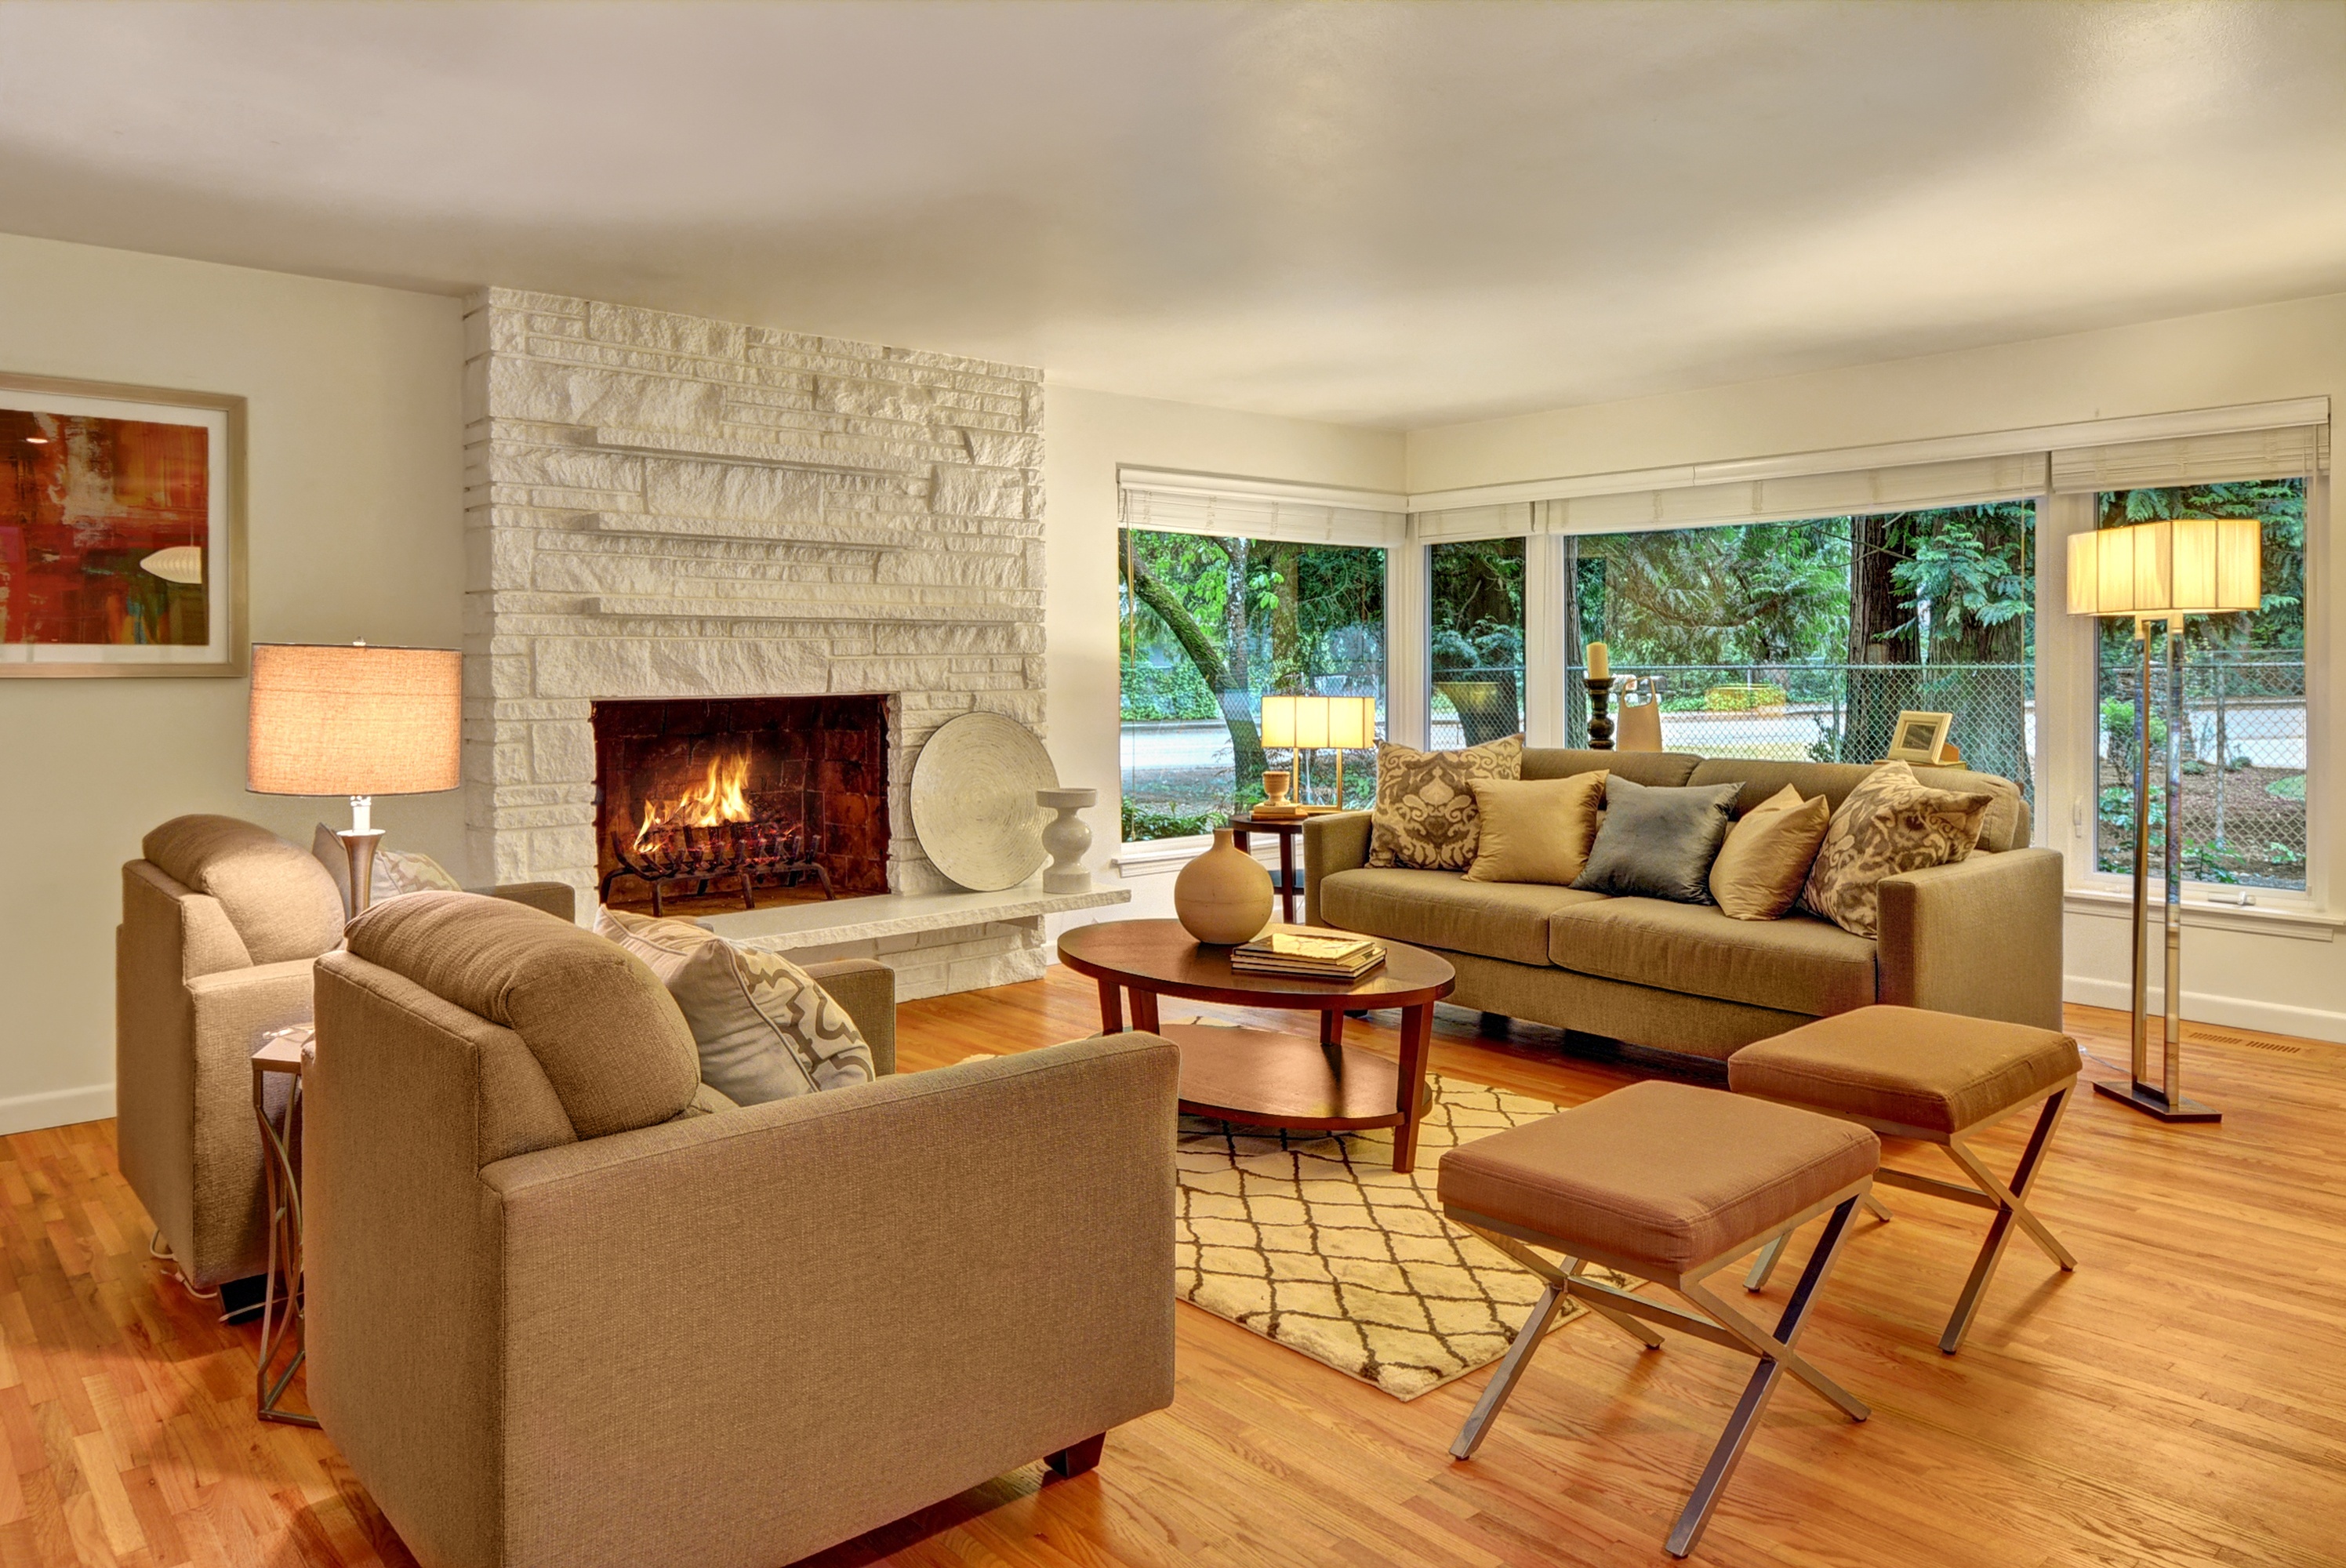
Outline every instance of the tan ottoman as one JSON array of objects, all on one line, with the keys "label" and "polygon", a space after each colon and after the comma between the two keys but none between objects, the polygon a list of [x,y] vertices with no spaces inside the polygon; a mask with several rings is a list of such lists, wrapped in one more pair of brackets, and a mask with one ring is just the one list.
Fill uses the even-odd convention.
[{"label": "tan ottoman", "polygon": [[[1957,1351],[2015,1222],[2066,1271],[2076,1261],[2026,1205],[2026,1193],[2075,1088],[2081,1063],[2076,1044],[2066,1034],[2024,1025],[1895,1006],[1871,1006],[1839,1014],[1740,1049],[1729,1060],[1729,1082],[1734,1092],[1843,1117],[1881,1134],[1937,1144],[1974,1183],[1968,1186],[1885,1166],[1878,1174],[1883,1183],[1996,1210],[1989,1233],[1940,1342],[1943,1353]],[[2010,1181],[1997,1177],[1969,1145],[1971,1137],[2017,1112],[2042,1105],[2035,1125]],[[1766,1282],[1777,1248],[1760,1258],[1748,1283],[1755,1290]]]},{"label": "tan ottoman", "polygon": [[[1439,1193],[1448,1218],[1476,1232],[1542,1279],[1546,1288],[1451,1448],[1460,1461],[1472,1456],[1566,1302],[1576,1298],[1652,1349],[1662,1344],[1653,1323],[1758,1357],[1760,1362],[1669,1538],[1668,1551],[1683,1558],[1695,1545],[1782,1372],[1790,1371],[1857,1421],[1869,1410],[1808,1361],[1795,1347],[1859,1199],[1867,1193],[1879,1160],[1879,1139],[1852,1123],[1713,1090],[1651,1081],[1447,1152],[1440,1163]],[[1735,1311],[1703,1282],[1710,1275],[1823,1214],[1831,1217],[1773,1333]],[[1585,1276],[1590,1262],[1664,1286],[1700,1309],[1692,1314]],[[1558,1265],[1533,1248],[1562,1253]]]}]

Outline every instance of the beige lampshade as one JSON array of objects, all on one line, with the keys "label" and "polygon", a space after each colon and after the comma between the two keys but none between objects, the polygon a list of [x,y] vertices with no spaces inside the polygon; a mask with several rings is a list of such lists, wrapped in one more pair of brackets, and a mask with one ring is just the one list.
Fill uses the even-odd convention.
[{"label": "beige lampshade", "polygon": [[2067,606],[2070,614],[2100,616],[2209,615],[2257,610],[2261,603],[2260,524],[2250,518],[2181,518],[2073,535],[2068,546]]},{"label": "beige lampshade", "polygon": [[248,789],[259,793],[365,796],[431,792],[454,789],[460,781],[462,653],[455,649],[260,644],[254,645],[249,727]]},{"label": "beige lampshade", "polygon": [[1263,746],[1277,748],[1362,748],[1374,744],[1374,700],[1373,697],[1266,696],[1262,700],[1260,737]]}]

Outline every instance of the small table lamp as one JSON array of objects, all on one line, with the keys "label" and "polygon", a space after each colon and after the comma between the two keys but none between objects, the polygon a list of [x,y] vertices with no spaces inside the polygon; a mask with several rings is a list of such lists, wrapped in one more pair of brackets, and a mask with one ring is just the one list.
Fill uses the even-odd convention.
[{"label": "small table lamp", "polygon": [[372,796],[444,791],[460,784],[462,653],[454,649],[369,647],[363,645],[254,645],[249,725],[248,789],[262,794],[351,797],[353,827],[337,834],[349,855],[352,918],[369,908],[373,858],[382,833],[371,828]]},{"label": "small table lamp", "polygon": [[[2126,1090],[2096,1082],[2096,1090],[2165,1121],[2217,1121],[2220,1113],[2184,1097],[2181,1083],[2180,956],[2181,840],[2180,801],[2185,724],[2184,631],[2186,616],[2255,611],[2261,604],[2260,524],[2253,518],[2179,518],[2071,535],[2067,548],[2067,609],[2074,615],[2132,617],[2140,653],[2140,681],[2135,713],[2135,835],[2132,896],[2131,1083]],[[2160,1084],[2147,1082],[2147,978],[2150,712],[2154,692],[2150,627],[2164,619],[2168,681],[2165,842],[2164,1062]]]},{"label": "small table lamp", "polygon": [[1294,750],[1329,748],[1336,749],[1335,806],[1341,809],[1343,753],[1348,748],[1363,748],[1374,744],[1374,700],[1373,697],[1267,696],[1262,699],[1261,742],[1268,748],[1284,747]]}]

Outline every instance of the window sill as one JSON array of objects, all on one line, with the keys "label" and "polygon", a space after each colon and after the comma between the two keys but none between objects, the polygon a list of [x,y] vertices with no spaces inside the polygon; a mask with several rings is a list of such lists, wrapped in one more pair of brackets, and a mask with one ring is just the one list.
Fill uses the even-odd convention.
[{"label": "window sill", "polygon": [[[2261,935],[2326,942],[2335,941],[2340,931],[2346,928],[2346,917],[2323,911],[2308,903],[2240,906],[2187,896],[2182,901],[2182,917],[2185,927],[2247,932]],[[2125,887],[2083,886],[2067,889],[2063,902],[2067,912],[2115,919],[2131,918],[2132,894]],[[2163,921],[2163,901],[2155,890],[2147,911],[2153,925]]]},{"label": "window sill", "polygon": [[[1123,878],[1176,873],[1191,860],[1212,848],[1213,838],[1209,834],[1130,844],[1106,862],[1110,871]],[[1276,841],[1250,846],[1250,852],[1259,861],[1272,869],[1278,864]]]}]

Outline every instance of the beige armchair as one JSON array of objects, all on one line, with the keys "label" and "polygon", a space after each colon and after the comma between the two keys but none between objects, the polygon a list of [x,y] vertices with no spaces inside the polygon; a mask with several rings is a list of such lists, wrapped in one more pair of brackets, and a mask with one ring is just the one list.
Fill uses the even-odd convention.
[{"label": "beige armchair", "polygon": [[307,1088],[305,1184],[310,1395],[326,1430],[387,1519],[426,1568],[688,1563],[710,1568],[775,1568],[1040,1458],[1065,1474],[1089,1466],[1107,1429],[1169,1403],[1173,1393],[1174,1048],[1151,1035],[1107,1037],[741,1109],[703,1087],[683,1016],[649,971],[614,943],[517,909],[444,892],[410,896],[365,913],[318,966],[318,1054]]},{"label": "beige armchair", "polygon": [[[260,1272],[265,1266],[261,1146],[253,1112],[250,1057],[265,1032],[311,1019],[312,962],[342,941],[344,910],[333,879],[311,854],[252,824],[224,816],[175,818],[145,836],[141,858],[123,867],[122,921],[117,932],[117,1115],[121,1166],[185,1279],[200,1291]],[[563,883],[529,883],[495,891],[568,918],[572,891]]]}]

